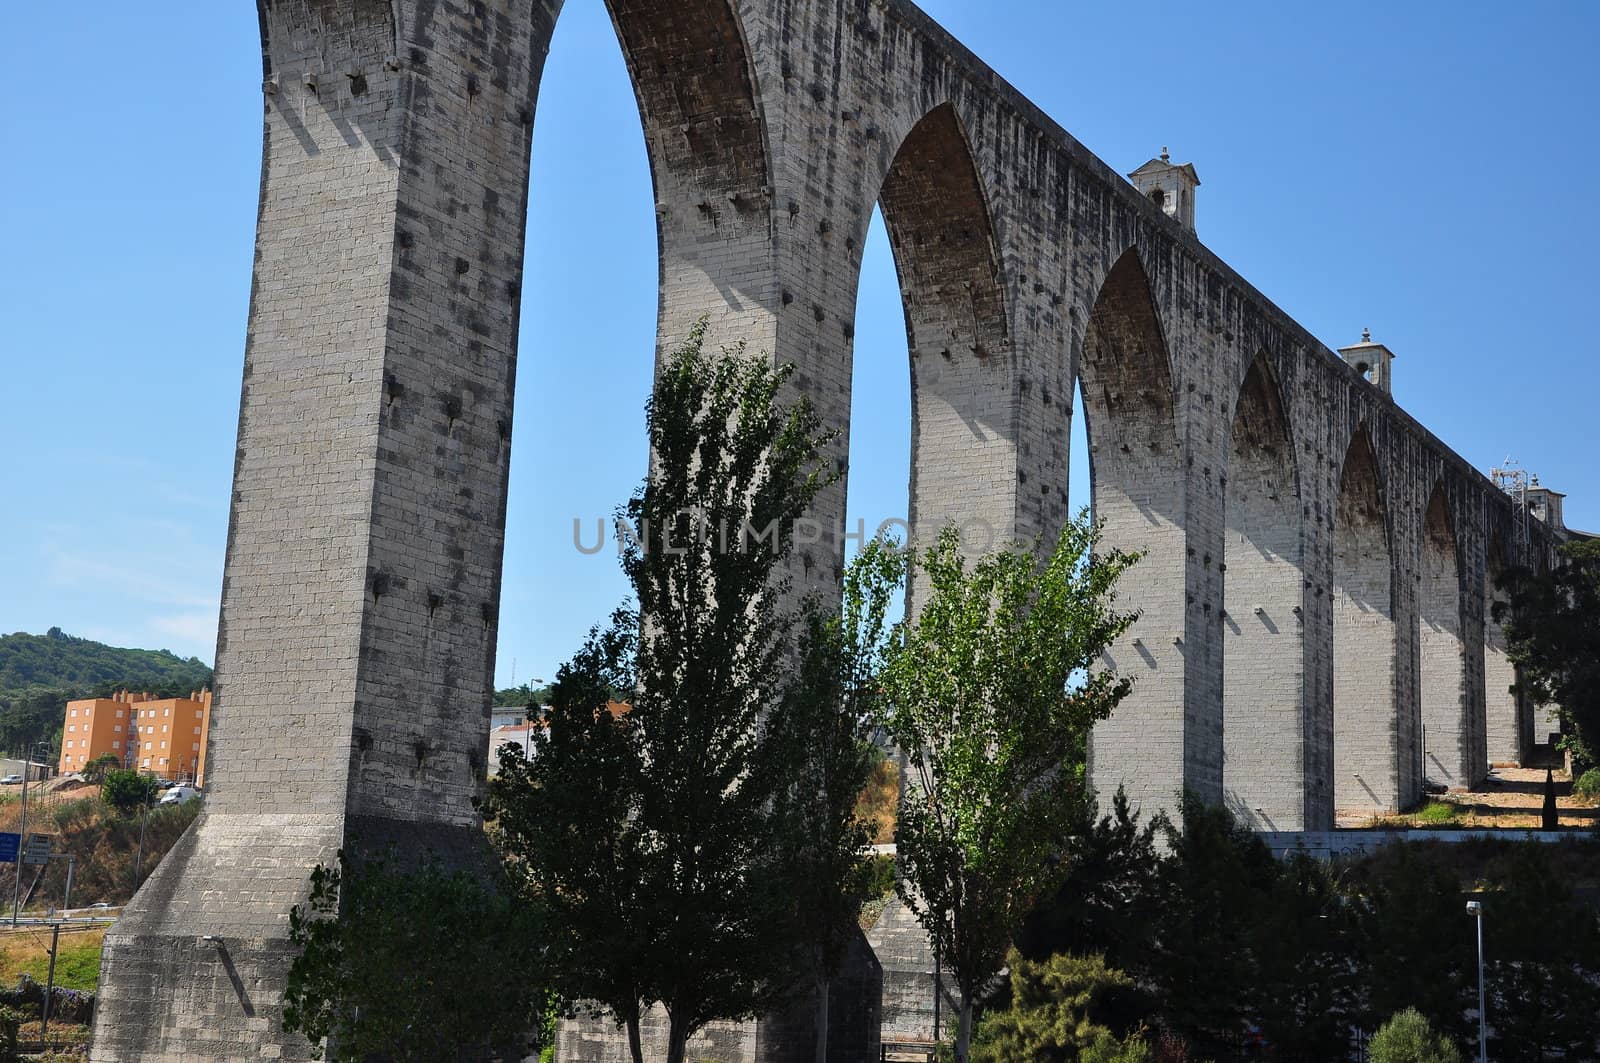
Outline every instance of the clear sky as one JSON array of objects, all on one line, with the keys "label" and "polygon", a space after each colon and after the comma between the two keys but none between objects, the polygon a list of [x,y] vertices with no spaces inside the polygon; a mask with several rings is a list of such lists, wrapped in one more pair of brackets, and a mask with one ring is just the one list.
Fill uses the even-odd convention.
[{"label": "clear sky", "polygon": [[[1355,341],[1364,325],[1397,353],[1396,392],[1401,404],[1483,470],[1512,454],[1568,497],[1568,523],[1600,530],[1594,263],[1600,242],[1593,44],[1600,36],[1600,3],[1571,2],[1120,3],[1055,0],[927,0],[928,11],[1113,167],[1126,173],[1167,146],[1202,174],[1197,227],[1206,243],[1331,347]],[[0,48],[0,468],[0,631],[48,629],[213,659],[259,179],[261,80],[256,14],[248,0],[169,0],[157,5],[92,0],[70,6],[11,4]],[[641,416],[653,352],[656,272],[651,190],[637,111],[602,0],[568,0],[551,53],[537,122],[499,680],[547,678],[625,590],[612,559],[577,557],[571,546],[573,516],[601,517],[626,495],[645,470]],[[905,511],[910,379],[892,261],[879,226],[867,250],[857,340],[856,418],[850,512],[873,519]]]}]

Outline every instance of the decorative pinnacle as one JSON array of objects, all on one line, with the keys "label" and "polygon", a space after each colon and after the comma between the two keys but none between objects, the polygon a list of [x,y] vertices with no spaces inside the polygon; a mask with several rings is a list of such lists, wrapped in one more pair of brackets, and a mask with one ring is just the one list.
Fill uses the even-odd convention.
[{"label": "decorative pinnacle", "polygon": [[1371,335],[1370,328],[1363,328],[1362,343],[1371,343]]},{"label": "decorative pinnacle", "polygon": [[1161,160],[1164,162],[1170,163],[1170,157],[1168,147],[1164,145],[1161,151]]}]

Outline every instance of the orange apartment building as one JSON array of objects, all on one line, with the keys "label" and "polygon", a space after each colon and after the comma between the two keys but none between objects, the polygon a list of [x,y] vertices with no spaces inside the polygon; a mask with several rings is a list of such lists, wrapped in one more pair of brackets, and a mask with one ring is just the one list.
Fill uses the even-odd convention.
[{"label": "orange apartment building", "polygon": [[148,694],[121,691],[109,699],[87,699],[68,703],[59,770],[63,773],[80,771],[89,763],[107,753],[115,754],[122,764],[156,776],[203,785],[212,693],[208,691],[195,692],[188,698],[154,699]]}]

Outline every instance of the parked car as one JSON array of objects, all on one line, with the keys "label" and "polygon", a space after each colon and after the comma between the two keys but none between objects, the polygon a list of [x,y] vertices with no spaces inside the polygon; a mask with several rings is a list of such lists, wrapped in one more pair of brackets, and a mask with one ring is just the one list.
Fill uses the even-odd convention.
[{"label": "parked car", "polygon": [[194,787],[186,785],[180,785],[169,788],[159,801],[159,805],[176,805],[199,799],[201,795],[199,790]]},{"label": "parked car", "polygon": [[19,774],[9,774],[0,779],[0,785],[12,785],[22,783],[23,777]]}]

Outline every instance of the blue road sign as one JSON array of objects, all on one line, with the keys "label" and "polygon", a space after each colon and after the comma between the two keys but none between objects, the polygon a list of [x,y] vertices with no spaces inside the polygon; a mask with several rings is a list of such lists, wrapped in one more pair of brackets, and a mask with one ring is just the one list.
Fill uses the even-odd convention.
[{"label": "blue road sign", "polygon": [[0,832],[0,863],[15,863],[18,859],[21,838],[20,834],[8,832]]}]

